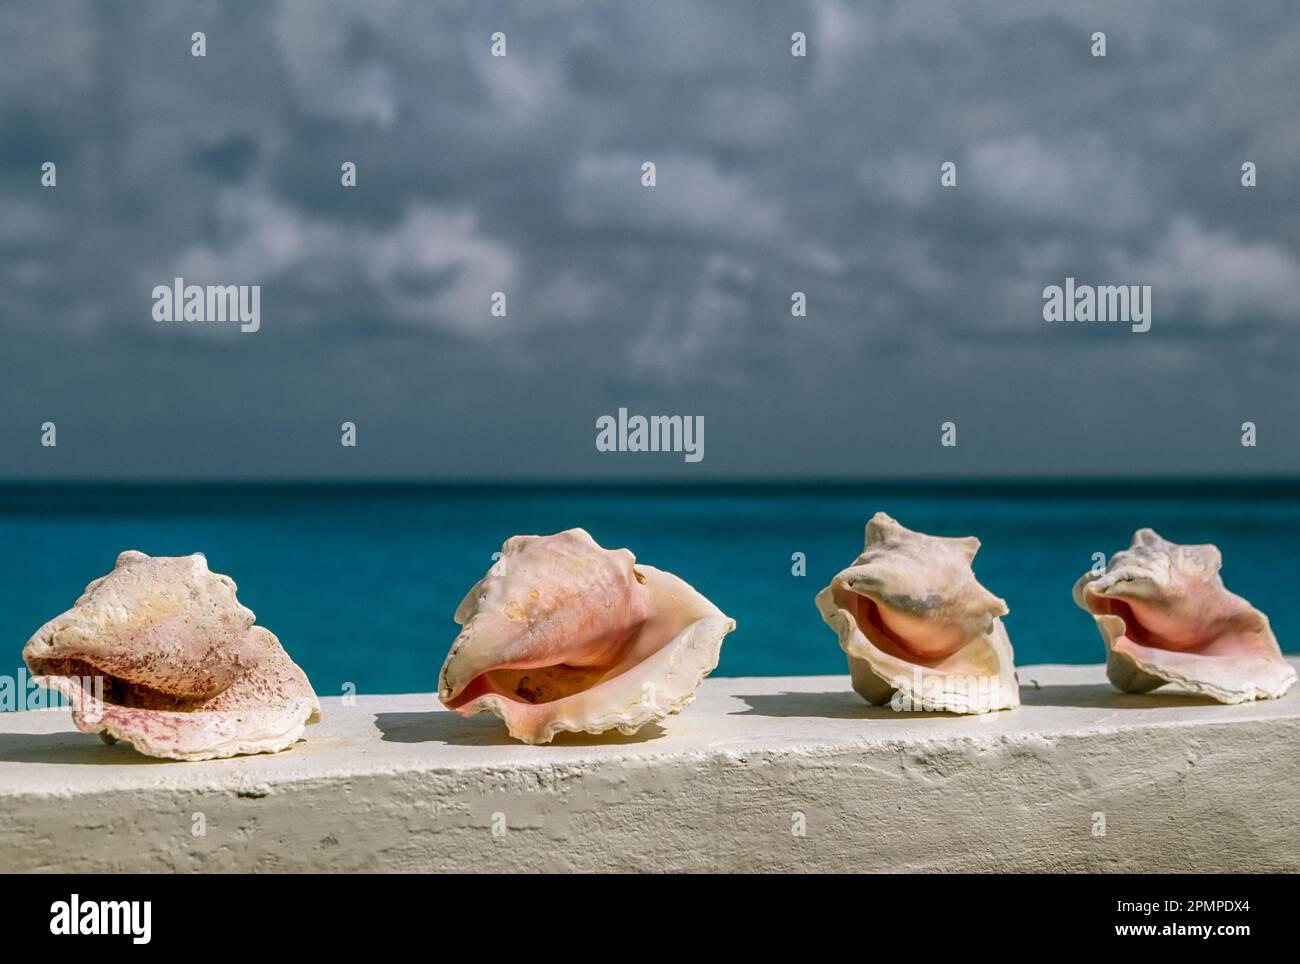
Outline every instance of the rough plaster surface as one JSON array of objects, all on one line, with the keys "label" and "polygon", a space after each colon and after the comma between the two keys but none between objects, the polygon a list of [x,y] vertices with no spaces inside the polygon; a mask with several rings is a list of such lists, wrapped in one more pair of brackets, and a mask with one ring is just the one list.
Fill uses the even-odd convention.
[{"label": "rough plaster surface", "polygon": [[[985,718],[896,713],[866,705],[850,688],[848,676],[707,679],[694,706],[634,737],[560,737],[554,745],[530,747],[510,741],[496,717],[461,718],[441,709],[431,694],[363,697],[347,708],[336,698],[322,700],[325,720],[292,749],[276,755],[190,763],[152,760],[72,730],[67,709],[0,715],[0,871],[484,871],[488,870],[803,871],[1300,871],[1300,687],[1281,700],[1229,706],[1179,694],[1124,695],[1109,687],[1102,667],[1021,667],[1023,707]],[[805,815],[806,836],[792,834],[796,811]],[[1093,836],[1098,814],[1105,814],[1105,835]],[[194,835],[200,813],[207,832]]]}]

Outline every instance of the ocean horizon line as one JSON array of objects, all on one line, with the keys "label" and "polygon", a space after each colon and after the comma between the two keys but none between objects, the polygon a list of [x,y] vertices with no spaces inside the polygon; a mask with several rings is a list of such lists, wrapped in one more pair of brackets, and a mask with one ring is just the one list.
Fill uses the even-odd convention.
[{"label": "ocean horizon line", "polygon": [[627,494],[812,493],[842,493],[863,492],[1041,497],[1190,495],[1201,497],[1218,494],[1300,498],[1300,476],[1174,476],[1010,477],[934,478],[930,477],[862,479],[842,478],[773,479],[769,478],[645,479],[614,478],[506,479],[352,478],[192,479],[109,479],[87,480],[57,479],[0,479],[0,496],[72,493],[89,491],[137,493],[259,492],[269,494],[294,491],[449,494],[495,492]]}]

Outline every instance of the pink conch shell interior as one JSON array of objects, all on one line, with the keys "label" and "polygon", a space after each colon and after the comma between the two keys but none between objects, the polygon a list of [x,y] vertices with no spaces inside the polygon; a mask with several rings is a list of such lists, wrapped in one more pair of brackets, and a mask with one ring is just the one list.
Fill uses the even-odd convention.
[{"label": "pink conch shell interior", "polygon": [[838,574],[817,597],[817,607],[847,653],[855,689],[872,703],[890,702],[901,689],[906,707],[977,713],[1019,705],[1011,646],[1000,618],[1008,612],[1005,602],[979,584],[970,566],[980,546],[978,539],[938,537],[910,531],[884,513],[877,513],[867,525],[864,551],[853,564]]},{"label": "pink conch shell interior", "polygon": [[231,578],[210,572],[203,556],[156,557],[129,550],[121,554],[113,571],[89,584],[73,608],[42,626],[25,645],[23,657],[37,681],[64,694],[72,707],[74,722],[81,731],[128,742],[147,755],[192,760],[280,750],[298,740],[305,725],[319,720],[319,704],[307,678],[268,629],[254,625],[254,614],[238,603]]},{"label": "pink conch shell interior", "polygon": [[1138,530],[1129,549],[1115,554],[1103,572],[1087,572],[1074,586],[1075,603],[1093,615],[1107,649],[1108,676],[1117,687],[1128,692],[1145,692],[1167,683],[1226,702],[1281,696],[1296,679],[1296,671],[1285,661],[1265,615],[1225,587],[1220,574],[1222,556],[1215,545],[1181,545],[1169,542],[1149,528]]},{"label": "pink conch shell interior", "polygon": [[466,716],[486,710],[502,717],[513,737],[531,743],[547,742],[562,731],[600,732],[615,728],[627,733],[688,705],[701,679],[716,666],[723,638],[735,623],[680,578],[638,563],[628,549],[604,550],[581,528],[547,536],[515,536],[505,543],[499,560],[459,605],[454,619],[462,626],[441,670],[438,693],[446,706]]}]

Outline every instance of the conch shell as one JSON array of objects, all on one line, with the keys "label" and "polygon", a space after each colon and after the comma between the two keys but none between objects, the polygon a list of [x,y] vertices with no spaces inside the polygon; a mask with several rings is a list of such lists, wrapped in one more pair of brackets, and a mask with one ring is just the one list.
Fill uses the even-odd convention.
[{"label": "conch shell", "polygon": [[1116,552],[1103,572],[1086,572],[1073,587],[1074,601],[1093,616],[1107,650],[1107,676],[1119,690],[1141,694],[1169,682],[1227,704],[1282,696],[1296,680],[1297,673],[1283,657],[1265,615],[1226,589],[1219,573],[1223,556],[1214,544],[1184,545],[1168,542],[1150,528],[1138,529],[1128,550]]},{"label": "conch shell", "polygon": [[516,535],[505,542],[499,559],[461,602],[453,618],[462,627],[440,671],[439,697],[447,707],[465,716],[488,710],[504,720],[511,736],[530,744],[547,743],[560,731],[598,733],[615,728],[629,736],[641,726],[682,710],[693,700],[697,686],[717,665],[723,638],[736,623],[679,577],[638,563],[628,549],[604,549],[583,529],[575,528],[550,536]]},{"label": "conch shell", "polygon": [[980,546],[979,539],[935,537],[909,530],[881,511],[867,523],[864,552],[816,597],[817,607],[847,655],[854,689],[873,705],[891,704],[895,709],[980,713],[1017,707],[1020,702],[1012,648],[1000,617],[1009,612],[1005,602],[978,584],[970,565]]},{"label": "conch shell", "polygon": [[282,750],[301,738],[305,725],[320,720],[320,706],[308,680],[269,630],[254,625],[254,613],[238,603],[233,579],[210,571],[202,553],[183,557],[152,557],[137,551],[125,551],[110,573],[90,583],[73,608],[42,626],[27,643],[22,654],[36,682],[61,692],[71,702],[74,724],[84,733],[98,732],[107,742],[126,741],[146,755],[181,760],[200,760]]}]

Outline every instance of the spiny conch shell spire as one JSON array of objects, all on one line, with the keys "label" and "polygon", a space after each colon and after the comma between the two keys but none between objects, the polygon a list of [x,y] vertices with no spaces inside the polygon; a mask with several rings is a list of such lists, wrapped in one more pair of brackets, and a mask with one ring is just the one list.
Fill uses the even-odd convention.
[{"label": "spiny conch shell spire", "polygon": [[1107,650],[1107,676],[1119,690],[1141,694],[1168,683],[1227,704],[1282,696],[1298,678],[1295,669],[1285,660],[1266,616],[1226,588],[1219,573],[1223,556],[1213,544],[1181,545],[1165,540],[1149,527],[1136,531],[1129,549],[1115,553],[1103,571],[1084,573],[1072,590],[1076,604],[1092,615]]},{"label": "spiny conch shell spire", "polygon": [[62,693],[71,704],[74,723],[84,733],[98,733],[108,742],[124,740],[146,755],[181,760],[200,760],[282,750],[300,739],[306,725],[320,720],[319,703],[303,671],[290,659],[273,633],[254,624],[255,614],[238,603],[234,580],[210,571],[202,553],[183,557],[151,557],[135,550],[121,553],[112,572],[90,583],[71,609],[42,626],[26,644],[22,655],[36,682]]},{"label": "spiny conch shell spire", "polygon": [[443,704],[466,717],[487,710],[504,720],[511,736],[527,743],[547,743],[563,731],[597,734],[615,728],[625,734],[684,709],[694,698],[697,686],[717,665],[723,639],[736,624],[684,581],[666,572],[639,563],[628,549],[602,549],[584,529],[572,529],[549,536],[515,536],[505,542],[499,559],[467,595],[454,614],[462,628],[443,663],[438,691]]},{"label": "spiny conch shell spire", "polygon": [[937,537],[909,530],[881,511],[867,523],[864,552],[816,597],[817,607],[847,655],[854,689],[871,704],[889,704],[896,709],[980,713],[1013,708],[1020,704],[1012,647],[1000,617],[1009,613],[1005,602],[979,584],[970,566],[980,545],[978,539]]}]

